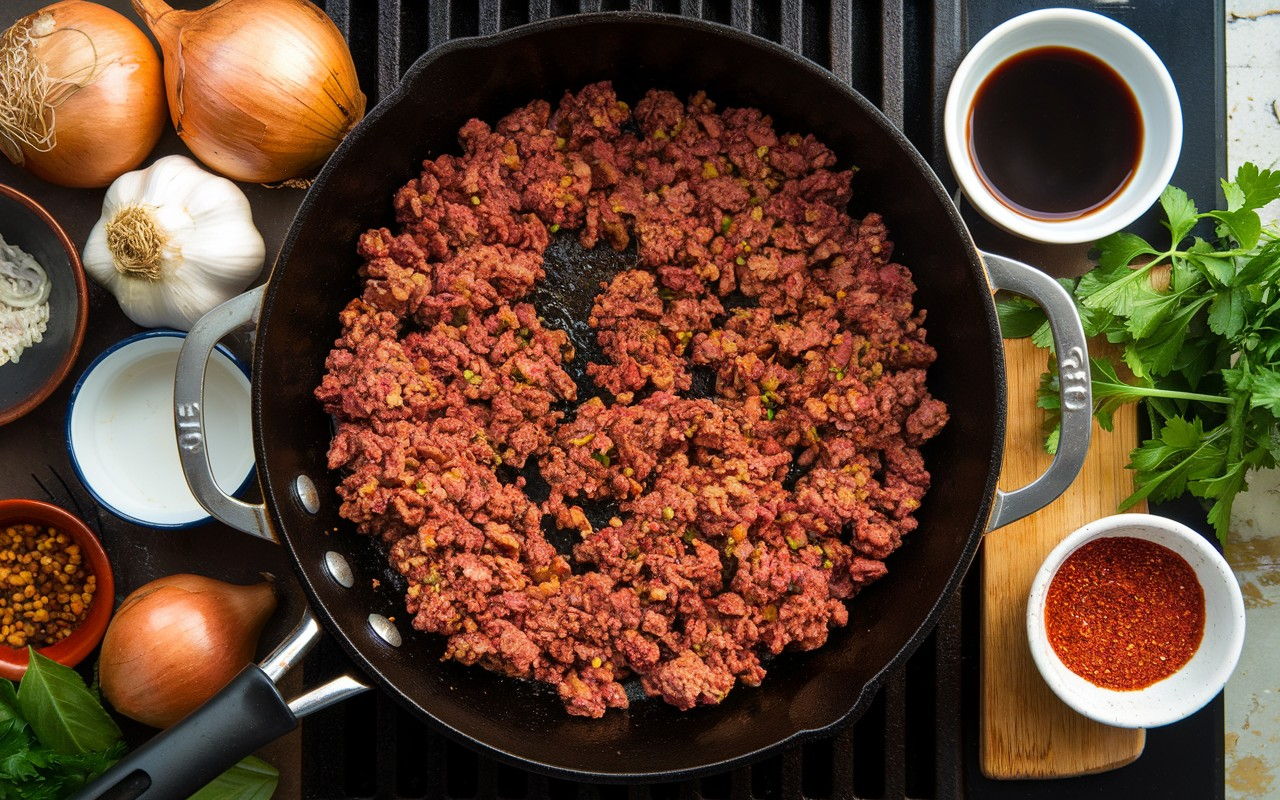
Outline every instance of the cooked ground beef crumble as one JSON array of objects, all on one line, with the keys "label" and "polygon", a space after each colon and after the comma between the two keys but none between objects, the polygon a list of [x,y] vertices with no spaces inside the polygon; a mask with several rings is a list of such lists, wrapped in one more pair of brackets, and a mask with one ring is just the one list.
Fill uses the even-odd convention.
[{"label": "cooked ground beef crumble", "polygon": [[[925,370],[933,361],[908,269],[891,261],[892,244],[878,214],[853,219],[846,212],[853,177],[814,136],[779,135],[761,110],[719,109],[701,92],[685,103],[669,92],[649,91],[632,109],[602,82],[552,104],[537,100],[490,125],[473,119],[460,130],[461,155],[439,155],[394,196],[397,230],[369,230],[357,243],[365,289],[341,313],[342,330],[316,395],[337,422],[328,464],[341,472],[341,515],[385,543],[391,562],[407,581],[407,608],[417,629],[447,636],[446,658],[554,685],[570,714],[597,716],[628,703],[625,679],[681,709],[721,701],[736,683],[760,684],[767,655],[817,648],[848,618],[844,602],[887,571],[884,561],[911,531],[930,478],[918,448],[947,423],[946,407],[925,389]],[[550,239],[573,232],[584,248],[634,249],[636,264],[602,285],[588,319],[603,357],[585,367],[597,395],[583,398],[568,370],[576,355],[567,333],[547,326],[531,302]],[[556,551],[544,530],[576,531],[571,559]],[[541,503],[531,499],[523,476],[535,467],[550,492]],[[711,397],[690,390],[697,371],[713,377]],[[593,527],[585,507],[616,508],[606,523]]]}]

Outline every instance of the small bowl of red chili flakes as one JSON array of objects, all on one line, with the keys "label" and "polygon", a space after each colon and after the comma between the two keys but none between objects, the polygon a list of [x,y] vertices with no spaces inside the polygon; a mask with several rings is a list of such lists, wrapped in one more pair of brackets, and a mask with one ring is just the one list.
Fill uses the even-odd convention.
[{"label": "small bowl of red chili flakes", "polygon": [[0,499],[0,677],[18,681],[27,669],[30,647],[62,665],[74,667],[97,647],[105,632],[114,604],[114,580],[109,560],[96,535],[81,519],[61,508],[41,501],[25,499]]},{"label": "small bowl of red chili flakes", "polygon": [[1027,629],[1032,655],[1042,676],[1058,697],[1074,710],[1098,722],[1124,728],[1156,727],[1183,719],[1203,707],[1223,689],[1238,660],[1244,640],[1245,620],[1241,590],[1226,560],[1202,534],[1173,520],[1150,514],[1119,514],[1095,521],[1070,534],[1049,554],[1035,577],[1028,600]]}]

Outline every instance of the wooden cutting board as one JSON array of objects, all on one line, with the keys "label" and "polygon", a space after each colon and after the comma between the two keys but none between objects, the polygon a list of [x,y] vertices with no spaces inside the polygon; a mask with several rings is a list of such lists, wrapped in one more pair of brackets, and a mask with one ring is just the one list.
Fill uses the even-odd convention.
[{"label": "wooden cutting board", "polygon": [[[985,776],[996,779],[1065,777],[1105,771],[1130,763],[1142,753],[1146,736],[1143,730],[1119,729],[1093,722],[1062,703],[1044,683],[1030,655],[1025,629],[1026,599],[1035,574],[1044,558],[1066,535],[1089,521],[1116,513],[1119,501],[1131,494],[1134,483],[1125,465],[1138,437],[1135,407],[1130,404],[1115,414],[1113,432],[1105,432],[1094,422],[1090,450],[1079,477],[1061,497],[1035,514],[985,535],[981,562],[982,610],[981,620],[980,763]],[[1036,390],[1046,366],[1046,351],[1036,348],[1029,339],[1005,340],[1009,387],[1007,436],[1000,487],[1007,490],[1024,486],[1042,473],[1052,459],[1041,447],[1043,413],[1035,405]],[[1129,510],[1146,511],[1143,505]]]}]

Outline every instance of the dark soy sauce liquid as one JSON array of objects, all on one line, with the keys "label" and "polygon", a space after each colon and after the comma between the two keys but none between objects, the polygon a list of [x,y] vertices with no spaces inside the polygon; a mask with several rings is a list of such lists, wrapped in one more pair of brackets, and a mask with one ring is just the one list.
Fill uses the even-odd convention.
[{"label": "dark soy sauce liquid", "polygon": [[1068,219],[1082,216],[1103,206],[1123,190],[1137,167],[1143,140],[1142,116],[1132,90],[1112,68],[1096,57],[1072,48],[1051,46],[1032,49],[1008,58],[987,76],[976,93],[969,119],[968,136],[971,158],[984,183],[1006,205],[1020,214],[1039,219]]}]

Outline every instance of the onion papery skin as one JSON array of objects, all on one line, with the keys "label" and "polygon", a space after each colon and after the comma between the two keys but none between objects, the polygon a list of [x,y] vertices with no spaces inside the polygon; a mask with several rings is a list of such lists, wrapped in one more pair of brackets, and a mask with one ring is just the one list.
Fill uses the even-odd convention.
[{"label": "onion papery skin", "polygon": [[99,668],[99,681],[105,698],[118,713],[156,728],[167,728],[207,701],[253,660],[261,632],[277,604],[271,582],[248,586],[231,584],[196,575],[180,574],[158,579],[132,592],[116,612],[103,639]]},{"label": "onion papery skin", "polygon": [[194,155],[205,165],[237,181],[268,183],[312,176],[364,114],[367,99],[360,90],[355,65],[340,31],[323,11],[304,0],[222,0],[200,11],[173,10],[161,0],[133,0],[133,5],[159,41],[164,58],[164,78],[173,126]]},{"label": "onion papery skin", "polygon": [[[69,93],[55,108],[55,144],[47,153],[19,143],[23,167],[49,183],[76,188],[95,188],[109,185],[116,177],[140,165],[154,148],[165,128],[166,104],[160,55],[144,32],[128,18],[104,6],[84,0],[65,0],[45,7],[14,24],[18,25],[45,14],[52,15],[56,33],[38,38],[32,54],[47,67],[53,79],[93,69],[93,76],[84,86]],[[97,68],[90,67],[96,55]]]}]

